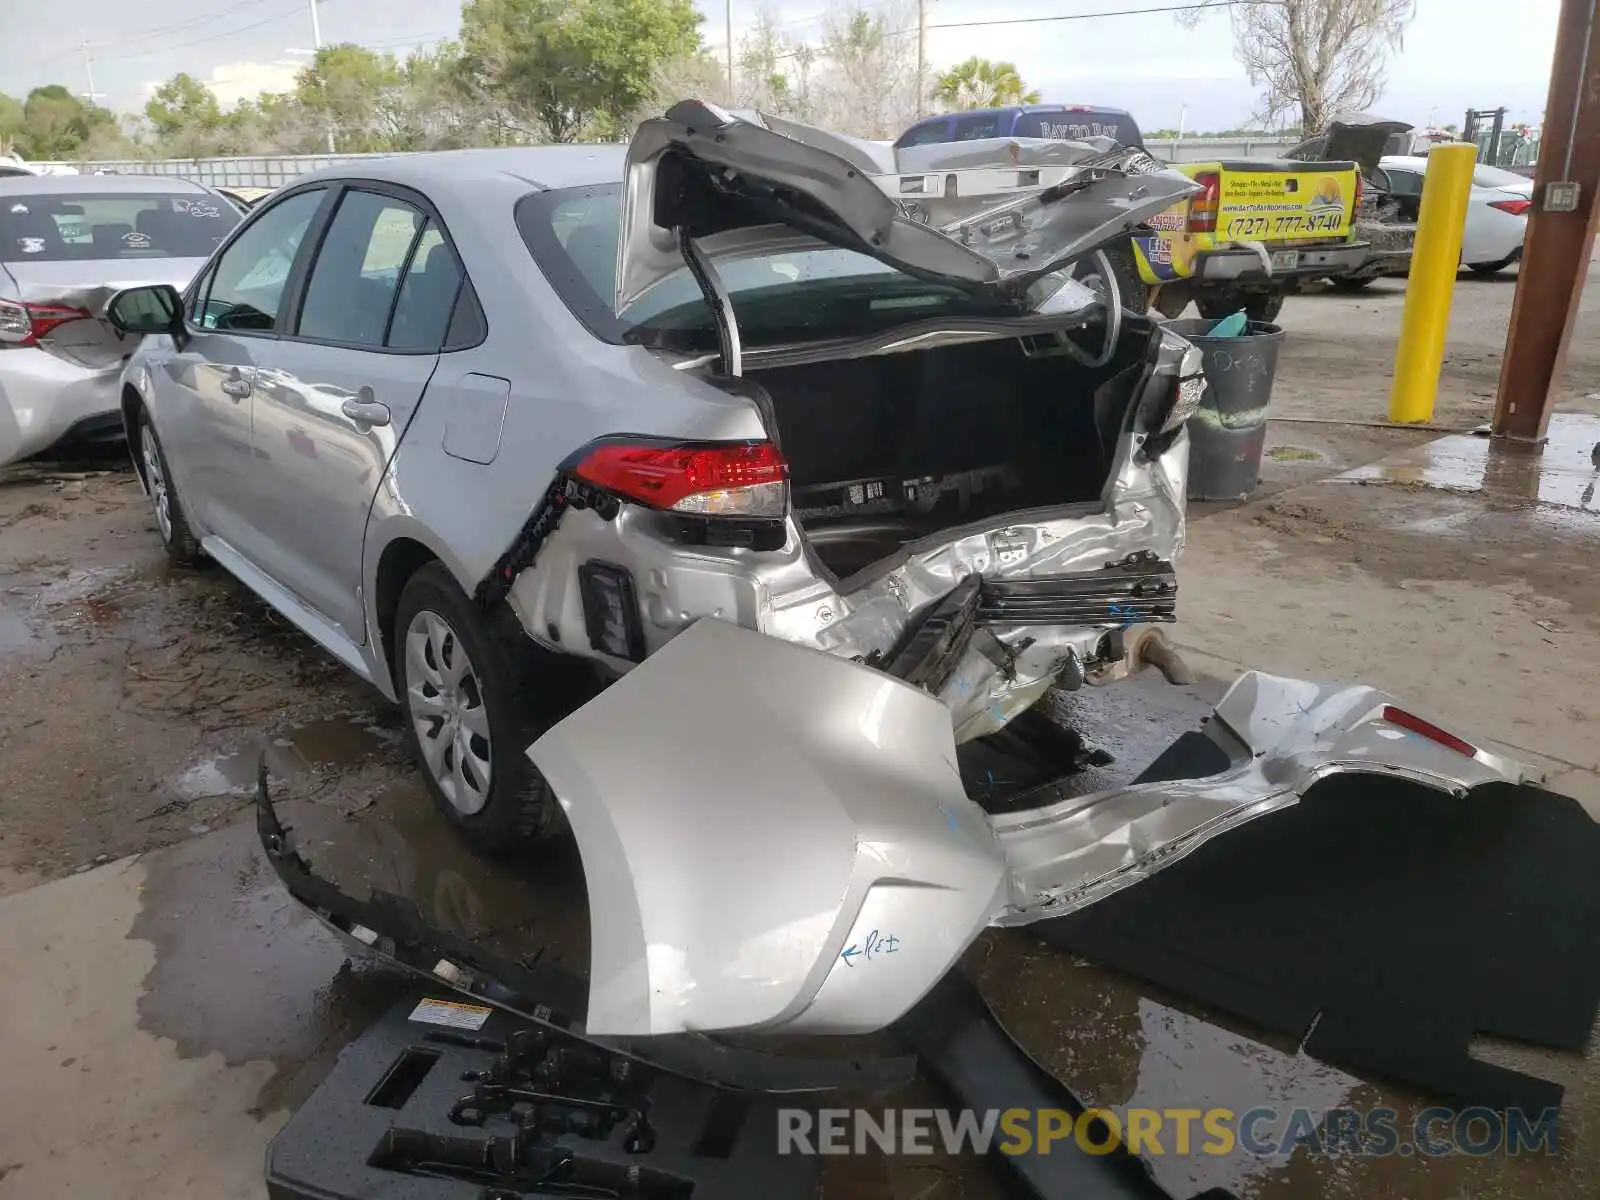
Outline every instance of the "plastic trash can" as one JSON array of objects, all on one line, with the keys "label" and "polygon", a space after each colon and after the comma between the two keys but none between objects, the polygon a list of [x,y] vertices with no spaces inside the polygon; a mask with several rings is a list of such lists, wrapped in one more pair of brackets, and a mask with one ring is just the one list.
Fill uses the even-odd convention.
[{"label": "plastic trash can", "polygon": [[1267,429],[1268,408],[1284,331],[1276,325],[1251,321],[1238,336],[1210,337],[1207,332],[1219,323],[1206,318],[1168,321],[1166,326],[1201,349],[1207,385],[1201,404],[1187,425],[1191,444],[1188,489],[1189,500],[1228,500],[1248,498],[1258,485]]}]

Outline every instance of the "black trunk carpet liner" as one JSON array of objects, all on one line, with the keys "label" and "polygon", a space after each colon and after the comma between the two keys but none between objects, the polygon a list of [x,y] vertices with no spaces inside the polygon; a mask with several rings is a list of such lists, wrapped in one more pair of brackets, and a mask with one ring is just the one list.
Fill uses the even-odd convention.
[{"label": "black trunk carpet liner", "polygon": [[[1600,996],[1600,829],[1576,801],[1537,788],[1490,784],[1460,799],[1426,787],[1377,776],[1344,775],[1321,782],[1298,805],[1221,836],[1159,874],[1081,912],[1030,927],[1045,941],[1300,1040],[1307,1054],[1350,1071],[1400,1083],[1441,1102],[1537,1112],[1561,1104],[1561,1085],[1470,1058],[1468,1043],[1478,1033],[1573,1052],[1586,1048]],[[1140,779],[1193,777],[1217,769],[1201,735],[1191,735],[1162,755]]]}]

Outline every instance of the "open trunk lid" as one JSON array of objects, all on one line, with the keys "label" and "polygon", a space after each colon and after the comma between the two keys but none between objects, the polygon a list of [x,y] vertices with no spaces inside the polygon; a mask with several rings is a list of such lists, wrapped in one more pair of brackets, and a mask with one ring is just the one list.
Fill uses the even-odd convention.
[{"label": "open trunk lid", "polygon": [[1322,135],[1303,143],[1287,153],[1288,158],[1304,161],[1352,161],[1359,165],[1364,175],[1372,176],[1377,170],[1391,138],[1415,129],[1411,123],[1367,113],[1347,113],[1334,117]]},{"label": "open trunk lid", "polygon": [[963,195],[958,170],[942,173],[935,193],[926,167],[909,172],[886,171],[887,151],[802,124],[750,113],[740,117],[700,101],[685,101],[639,127],[629,148],[619,231],[616,307],[620,314],[661,281],[685,268],[686,239],[692,239],[709,260],[792,248],[796,234],[868,255],[917,278],[953,286],[1006,307],[1018,307],[1034,281],[1063,268],[1199,189],[1188,178],[1164,168],[1142,151],[1055,143],[1048,164],[1023,165],[1021,142],[991,167],[1012,171],[1011,186],[991,192],[994,204],[974,206],[971,182]]}]

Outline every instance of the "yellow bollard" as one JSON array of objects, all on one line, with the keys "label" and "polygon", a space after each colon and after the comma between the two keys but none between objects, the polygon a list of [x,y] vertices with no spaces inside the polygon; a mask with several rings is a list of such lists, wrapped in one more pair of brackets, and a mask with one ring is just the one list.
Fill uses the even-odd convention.
[{"label": "yellow bollard", "polygon": [[1410,269],[1390,401],[1390,421],[1396,423],[1430,422],[1433,417],[1455,284],[1460,265],[1461,246],[1477,152],[1475,144],[1438,144],[1429,152],[1414,251]]}]

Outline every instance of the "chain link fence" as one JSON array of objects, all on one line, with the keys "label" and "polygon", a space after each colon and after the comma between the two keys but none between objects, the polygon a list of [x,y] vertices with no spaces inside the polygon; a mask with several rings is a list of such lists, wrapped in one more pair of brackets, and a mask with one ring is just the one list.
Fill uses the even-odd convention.
[{"label": "chain link fence", "polygon": [[[323,167],[386,157],[382,154],[277,155],[155,160],[120,160],[80,163],[38,163],[33,166],[73,168],[81,174],[114,173],[172,176],[216,187],[276,188],[306,172]],[[1273,158],[1295,144],[1292,140],[1265,138],[1197,138],[1180,141],[1149,139],[1145,147],[1158,158],[1170,163],[1209,161],[1215,159],[1250,159]]]}]

